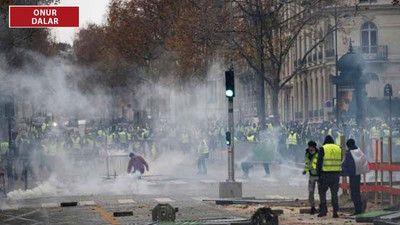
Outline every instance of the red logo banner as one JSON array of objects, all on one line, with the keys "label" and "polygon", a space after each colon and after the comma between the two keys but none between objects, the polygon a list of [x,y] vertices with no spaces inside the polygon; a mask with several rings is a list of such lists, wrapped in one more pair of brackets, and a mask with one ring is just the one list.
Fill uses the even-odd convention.
[{"label": "red logo banner", "polygon": [[36,28],[59,27],[79,27],[79,6],[9,6],[9,28]]}]

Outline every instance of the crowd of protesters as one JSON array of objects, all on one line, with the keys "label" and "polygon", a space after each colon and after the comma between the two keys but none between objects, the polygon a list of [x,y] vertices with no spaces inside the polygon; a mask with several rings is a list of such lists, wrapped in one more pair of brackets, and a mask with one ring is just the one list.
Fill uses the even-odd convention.
[{"label": "crowd of protesters", "polygon": [[[211,162],[223,158],[226,148],[225,133],[229,130],[225,123],[214,118],[200,123],[177,124],[164,120],[152,125],[148,122],[134,123],[125,122],[105,123],[99,122],[95,125],[85,126],[83,130],[79,127],[57,126],[53,123],[29,124],[23,129],[13,129],[10,143],[8,137],[1,139],[0,146],[1,171],[9,171],[10,160],[19,162],[12,165],[22,165],[22,173],[14,173],[13,178],[18,179],[24,179],[24,175],[28,171],[35,180],[37,176],[31,166],[33,158],[38,167],[50,173],[55,168],[53,157],[62,152],[76,158],[78,160],[83,160],[91,156],[105,155],[107,150],[119,150],[127,153],[132,152],[148,159],[155,159],[164,153],[175,151],[183,155],[197,155],[198,174],[207,174],[206,161]],[[338,127],[332,122],[325,122],[318,124],[303,124],[295,122],[287,124],[273,125],[269,120],[265,125],[265,129],[261,130],[260,125],[256,122],[239,120],[235,125],[235,135],[232,136],[235,142],[252,143],[268,143],[269,147],[273,146],[275,153],[273,161],[290,161],[301,163],[304,155],[304,148],[309,140],[314,140],[318,143],[322,143],[324,138],[328,135],[332,137],[335,143],[340,145],[340,136],[344,135],[348,138],[353,138],[357,143],[361,143],[361,136],[364,136],[366,156],[371,160],[372,156],[371,141],[390,135],[388,123],[381,119],[370,119],[362,130],[356,126]],[[394,120],[392,133],[393,141],[393,161],[400,160],[400,136],[398,122]],[[248,169],[252,167],[251,160],[242,162],[243,173],[248,175]],[[267,159],[264,163],[264,169],[269,175],[269,168],[267,164],[273,159]],[[383,142],[386,148],[388,143],[386,137]],[[249,158],[247,155],[242,158]]]}]

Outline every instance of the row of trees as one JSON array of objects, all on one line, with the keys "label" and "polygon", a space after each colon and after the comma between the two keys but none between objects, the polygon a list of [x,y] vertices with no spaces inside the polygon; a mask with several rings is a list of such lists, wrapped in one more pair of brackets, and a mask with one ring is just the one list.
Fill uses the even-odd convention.
[{"label": "row of trees", "polygon": [[[163,79],[172,85],[184,83],[189,86],[195,82],[204,80],[206,72],[213,60],[221,60],[228,66],[229,58],[230,33],[232,34],[233,54],[233,61],[245,61],[260,80],[257,92],[260,96],[259,115],[261,125],[265,125],[265,98],[264,81],[271,90],[274,123],[279,123],[278,100],[279,93],[295,75],[305,72],[306,57],[316,49],[321,49],[327,36],[336,30],[338,26],[326,26],[326,21],[332,21],[335,7],[344,7],[346,1],[326,0],[232,0],[233,30],[229,30],[230,18],[230,1],[200,0],[112,0],[109,6],[106,24],[102,26],[91,24],[80,30],[74,42],[74,51],[80,64],[94,66],[98,70],[90,80],[102,85],[114,87],[126,87],[143,82],[153,84]],[[310,44],[296,57],[301,60],[298,66],[283,77],[283,71],[291,51],[298,42],[299,38],[307,38]],[[335,14],[340,22],[341,14]]]},{"label": "row of trees", "polygon": [[47,5],[59,3],[59,0],[1,0],[0,5],[0,52],[5,56],[5,65],[3,65],[3,69],[10,70],[21,68],[25,63],[29,63],[31,61],[26,53],[30,51],[38,52],[45,55],[52,55],[56,54],[58,46],[50,35],[50,29],[11,29],[8,27],[9,23],[9,5]]}]

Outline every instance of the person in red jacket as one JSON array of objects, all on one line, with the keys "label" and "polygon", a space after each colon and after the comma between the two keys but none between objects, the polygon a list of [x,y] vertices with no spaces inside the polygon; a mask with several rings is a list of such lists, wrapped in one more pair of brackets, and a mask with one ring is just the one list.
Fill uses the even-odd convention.
[{"label": "person in red jacket", "polygon": [[133,170],[132,173],[134,173],[137,171],[139,171],[141,174],[141,176],[144,172],[145,167],[147,171],[149,171],[149,167],[147,163],[144,158],[140,156],[136,156],[134,153],[130,153],[129,156],[131,158],[128,165],[127,172],[130,174],[133,166]]}]

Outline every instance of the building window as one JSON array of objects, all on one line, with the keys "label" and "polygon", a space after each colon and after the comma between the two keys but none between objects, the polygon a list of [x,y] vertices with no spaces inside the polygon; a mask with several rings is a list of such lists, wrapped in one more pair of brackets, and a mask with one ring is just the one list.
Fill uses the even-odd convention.
[{"label": "building window", "polygon": [[[334,50],[335,44],[334,36],[334,32],[330,32],[332,33],[328,34],[327,39],[328,46],[327,47],[328,50]],[[331,31],[333,29],[332,25],[329,24],[328,27],[328,31]]]},{"label": "building window", "polygon": [[377,53],[377,28],[375,24],[371,22],[367,22],[363,24],[361,29],[362,47],[362,52],[365,53]]}]

